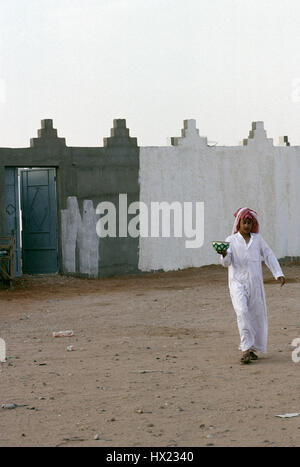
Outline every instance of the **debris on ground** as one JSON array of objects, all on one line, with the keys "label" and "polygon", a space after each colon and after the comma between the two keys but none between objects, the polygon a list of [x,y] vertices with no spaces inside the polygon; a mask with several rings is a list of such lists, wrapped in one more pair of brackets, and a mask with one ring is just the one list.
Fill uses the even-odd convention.
[{"label": "debris on ground", "polygon": [[53,337],[70,337],[74,335],[74,332],[71,330],[67,330],[63,331],[53,332]]},{"label": "debris on ground", "polygon": [[285,413],[287,414],[277,415],[276,415],[277,417],[284,418],[290,418],[300,416],[300,413]]}]

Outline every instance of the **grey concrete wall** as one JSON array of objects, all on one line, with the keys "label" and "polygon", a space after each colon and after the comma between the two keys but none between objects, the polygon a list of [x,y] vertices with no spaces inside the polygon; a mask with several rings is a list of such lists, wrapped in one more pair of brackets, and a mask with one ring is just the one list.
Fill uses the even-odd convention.
[{"label": "grey concrete wall", "polygon": [[59,272],[92,277],[99,277],[123,273],[138,273],[138,251],[139,243],[137,238],[99,238],[90,226],[96,221],[95,210],[98,204],[103,201],[109,201],[115,203],[117,207],[119,193],[128,193],[128,205],[134,201],[139,201],[139,151],[136,138],[131,138],[124,119],[114,119],[110,137],[104,139],[104,147],[68,147],[64,138],[57,137],[57,130],[53,128],[53,121],[48,119],[42,121],[41,128],[38,132],[38,137],[30,139],[30,148],[0,148],[0,232],[6,236],[5,167],[56,167],[57,173],[58,231],[59,235]]},{"label": "grey concrete wall", "polygon": [[[59,273],[95,277],[202,266],[220,261],[211,246],[211,241],[225,237],[231,232],[234,211],[245,204],[258,211],[261,220],[262,234],[274,250],[278,258],[299,258],[300,252],[298,204],[300,197],[300,186],[298,182],[300,170],[300,147],[290,145],[286,136],[279,146],[274,146],[272,139],[268,138],[262,122],[253,122],[249,136],[241,145],[233,147],[209,146],[206,137],[200,137],[195,120],[185,120],[181,137],[171,138],[171,146],[138,148],[136,138],[131,138],[124,119],[118,119],[113,122],[110,137],[104,139],[103,147],[68,147],[64,138],[59,138],[51,120],[43,120],[37,138],[31,138],[29,148],[0,148],[0,232],[6,235],[5,167],[55,167],[57,171],[58,233]],[[117,214],[117,237],[99,238],[95,228],[100,215],[96,213],[98,204],[105,201],[119,207],[119,194],[127,194],[127,206],[134,202],[142,201],[149,207],[152,201],[204,203],[204,245],[191,250],[185,246],[186,237],[118,237],[119,222]],[[128,215],[128,222],[137,215]]]}]

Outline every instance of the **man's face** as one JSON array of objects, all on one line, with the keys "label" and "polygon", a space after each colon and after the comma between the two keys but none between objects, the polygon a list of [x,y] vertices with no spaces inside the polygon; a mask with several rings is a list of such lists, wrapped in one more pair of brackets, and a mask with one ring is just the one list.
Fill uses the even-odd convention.
[{"label": "man's face", "polygon": [[251,232],[253,224],[253,222],[251,218],[240,219],[240,225],[239,230],[241,234],[248,234]]}]

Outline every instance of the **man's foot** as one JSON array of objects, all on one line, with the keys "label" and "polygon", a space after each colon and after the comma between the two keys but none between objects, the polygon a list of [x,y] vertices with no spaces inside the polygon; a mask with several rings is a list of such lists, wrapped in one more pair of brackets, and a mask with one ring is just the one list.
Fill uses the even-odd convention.
[{"label": "man's foot", "polygon": [[249,350],[242,352],[242,356],[240,360],[241,364],[247,364],[251,363],[251,361],[250,350]]}]

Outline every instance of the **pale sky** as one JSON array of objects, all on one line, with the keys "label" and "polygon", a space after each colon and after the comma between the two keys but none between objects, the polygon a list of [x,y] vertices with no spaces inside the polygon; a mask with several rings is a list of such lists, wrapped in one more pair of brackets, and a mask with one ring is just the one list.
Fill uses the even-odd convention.
[{"label": "pale sky", "polygon": [[36,136],[42,118],[52,118],[59,137],[65,137],[68,146],[102,146],[104,137],[109,136],[114,118],[125,118],[131,135],[138,138],[139,146],[167,146],[167,138],[180,135],[184,119],[196,119],[200,135],[219,145],[235,145],[248,136],[252,121],[264,121],[268,137],[277,145],[280,136],[288,135],[292,145],[300,145],[300,0],[0,0],[0,147],[28,147],[30,138]]}]

